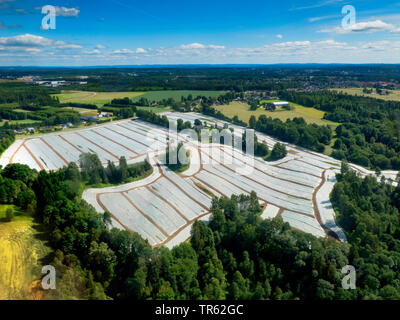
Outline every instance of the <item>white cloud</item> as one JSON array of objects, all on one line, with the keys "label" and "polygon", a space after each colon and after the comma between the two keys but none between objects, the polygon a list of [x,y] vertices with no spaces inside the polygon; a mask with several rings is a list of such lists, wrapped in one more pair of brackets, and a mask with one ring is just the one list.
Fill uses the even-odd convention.
[{"label": "white cloud", "polygon": [[80,11],[79,9],[75,8],[60,7],[56,6],[56,14],[57,16],[70,17],[74,17],[78,16],[78,15]]},{"label": "white cloud", "polygon": [[181,49],[186,50],[203,49],[225,49],[225,46],[217,45],[206,45],[199,43],[192,43],[186,45],[184,44],[179,47]]},{"label": "white cloud", "polygon": [[133,54],[136,52],[129,49],[119,49],[121,50],[116,50],[112,52],[115,54]]},{"label": "white cloud", "polygon": [[217,45],[209,45],[208,48],[213,49],[225,49],[225,46]]},{"label": "white cloud", "polygon": [[79,49],[83,47],[76,44],[72,44],[62,41],[57,41],[40,36],[35,35],[31,34],[26,34],[22,35],[8,37],[0,37],[0,45],[10,47],[51,47],[57,49]]},{"label": "white cloud", "polygon": [[106,49],[106,46],[99,44],[95,46],[97,47],[95,48],[100,49]]},{"label": "white cloud", "polygon": [[360,32],[358,33],[364,32],[369,33],[381,31],[390,31],[395,32],[396,28],[393,24],[386,23],[381,20],[374,20],[376,21],[359,22],[354,24],[348,28],[338,27],[333,28],[329,29],[325,29],[319,30],[319,32],[326,33],[335,33],[342,34],[354,32]]},{"label": "white cloud", "polygon": [[324,16],[312,17],[307,20],[311,23],[319,21],[331,19],[340,17],[337,15],[330,15],[328,16]]},{"label": "white cloud", "polygon": [[207,46],[202,45],[204,44],[196,43],[190,43],[192,44],[185,45],[181,45],[180,48],[183,49],[203,49]]},{"label": "white cloud", "polygon": [[278,34],[277,33],[276,38],[281,39],[284,37],[280,34]]},{"label": "white cloud", "polygon": [[273,44],[273,46],[280,47],[301,47],[308,46],[312,43],[309,41],[295,41],[293,42],[286,42]]},{"label": "white cloud", "polygon": [[58,50],[66,46],[73,48],[80,46],[33,35],[22,35],[15,37],[0,37],[0,65],[86,65],[145,64],[197,64],[206,63],[213,64],[242,63],[246,64],[253,63],[259,64],[268,63],[362,63],[396,63],[400,62],[400,41],[377,41],[348,43],[330,39],[315,41],[303,40],[271,43],[259,47],[229,48],[222,46],[202,44],[194,45],[184,45],[185,50],[180,46],[149,48],[124,49],[105,51],[91,47],[87,47],[81,50]]},{"label": "white cloud", "polygon": [[[77,8],[69,8],[62,6],[52,6],[55,8],[56,12],[56,16],[69,17],[77,17],[79,14],[80,10]],[[35,7],[36,10],[42,10],[42,7]]]},{"label": "white cloud", "polygon": [[83,53],[88,54],[100,54],[101,52],[100,50],[96,49],[92,50],[87,50],[83,51]]}]

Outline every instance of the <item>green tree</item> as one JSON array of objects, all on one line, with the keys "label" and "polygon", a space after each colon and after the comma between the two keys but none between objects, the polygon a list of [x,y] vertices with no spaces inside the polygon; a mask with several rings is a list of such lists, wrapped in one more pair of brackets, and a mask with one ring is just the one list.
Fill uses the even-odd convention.
[{"label": "green tree", "polygon": [[10,221],[8,222],[12,221],[13,217],[14,219],[14,210],[11,208],[7,208],[6,211],[6,217],[7,221]]}]

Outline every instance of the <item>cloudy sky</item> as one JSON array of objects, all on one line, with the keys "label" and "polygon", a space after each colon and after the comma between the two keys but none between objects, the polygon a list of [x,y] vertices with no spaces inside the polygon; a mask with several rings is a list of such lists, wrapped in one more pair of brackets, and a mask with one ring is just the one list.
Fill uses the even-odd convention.
[{"label": "cloudy sky", "polygon": [[[242,64],[307,63],[400,63],[400,1],[357,0],[353,1],[339,0],[287,0],[283,1],[261,0],[104,0],[67,1],[51,0],[42,1],[20,0],[0,0],[0,66],[21,65],[58,66],[169,64]],[[56,13],[56,29],[43,30],[42,21],[46,14],[41,14],[44,5],[52,5]],[[344,27],[341,22],[346,15],[341,12],[346,4],[355,8],[355,20],[346,18]]]}]

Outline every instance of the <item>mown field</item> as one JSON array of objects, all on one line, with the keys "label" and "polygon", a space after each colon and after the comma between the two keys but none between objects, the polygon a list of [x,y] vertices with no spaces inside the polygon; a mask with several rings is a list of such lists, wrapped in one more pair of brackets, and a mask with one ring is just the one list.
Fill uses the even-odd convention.
[{"label": "mown field", "polygon": [[220,91],[209,91],[187,90],[168,90],[166,91],[158,91],[144,92],[139,96],[136,97],[132,100],[138,100],[141,98],[145,98],[151,101],[159,101],[165,99],[173,98],[175,100],[180,100],[182,96],[187,97],[191,94],[195,99],[197,96],[216,97],[222,94],[224,92]]},{"label": "mown field", "polygon": [[169,90],[167,91],[136,92],[98,92],[76,91],[64,91],[60,94],[52,95],[59,98],[61,103],[84,103],[95,104],[99,106],[102,106],[107,103],[111,102],[112,99],[129,97],[135,101],[139,100],[141,98],[145,98],[151,101],[159,101],[165,99],[172,98],[175,100],[180,100],[182,96],[188,97],[191,93],[193,97],[202,96],[214,97],[220,95],[222,91],[208,91],[186,90]]},{"label": "mown field", "polygon": [[97,116],[98,111],[93,109],[78,108],[72,107],[64,107],[63,109],[75,111],[79,113],[84,116]]},{"label": "mown field", "polygon": [[257,118],[261,115],[265,115],[268,117],[277,118],[283,121],[297,117],[302,117],[308,123],[314,123],[320,125],[329,125],[335,127],[340,124],[334,122],[323,119],[325,112],[313,108],[309,108],[292,103],[290,103],[294,110],[289,110],[279,109],[275,111],[268,111],[261,107],[256,110],[252,111],[249,110],[249,105],[244,103],[238,102],[232,102],[228,105],[217,106],[216,108],[220,111],[225,115],[231,118],[236,115],[239,119],[248,123],[249,119],[253,115]]},{"label": "mown field", "polygon": [[[0,205],[0,300],[17,299],[15,300],[25,299],[34,300],[39,299],[43,299],[45,292],[41,290],[41,284],[40,280],[42,276],[41,269],[45,262],[46,258],[51,252],[51,250],[42,239],[41,233],[37,229],[37,225],[32,218],[19,211],[17,207],[6,205]],[[5,210],[10,207],[14,209],[16,216],[11,222],[4,222]]]},{"label": "mown field", "polygon": [[104,104],[109,103],[112,99],[128,97],[133,98],[142,94],[141,92],[98,92],[76,91],[65,91],[60,94],[52,95],[59,98],[61,103],[65,103],[69,102],[74,103],[82,103],[95,104],[99,106],[103,106]]},{"label": "mown field", "polygon": [[352,95],[356,95],[361,96],[368,97],[385,100],[396,101],[400,101],[400,90],[389,90],[391,93],[388,95],[382,95],[382,96],[375,93],[376,94],[369,94],[363,93],[363,88],[352,88],[340,89],[334,88],[330,90],[332,90],[338,92],[343,92]]},{"label": "mown field", "polygon": [[28,119],[24,120],[11,120],[13,121],[4,120],[0,122],[0,127],[4,125],[7,122],[9,122],[9,124],[30,124],[34,125],[35,124],[40,123],[40,121]]}]

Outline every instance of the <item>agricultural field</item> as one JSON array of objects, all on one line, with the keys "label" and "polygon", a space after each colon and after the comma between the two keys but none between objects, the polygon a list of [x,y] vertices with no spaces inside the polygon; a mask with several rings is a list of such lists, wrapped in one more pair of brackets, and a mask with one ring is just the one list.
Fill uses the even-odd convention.
[{"label": "agricultural field", "polygon": [[61,103],[65,103],[69,102],[74,103],[80,103],[95,104],[99,106],[102,106],[107,103],[111,102],[111,100],[118,98],[124,98],[126,97],[133,98],[142,94],[141,92],[99,92],[77,91],[64,91],[60,94],[52,95],[59,98]]},{"label": "agricultural field", "polygon": [[156,113],[158,113],[170,111],[170,107],[143,107],[139,106],[138,108],[137,106],[137,109],[146,111],[150,111]]},{"label": "agricultural field", "polygon": [[[279,109],[275,111],[268,111],[261,107],[253,111],[249,110],[250,106],[248,104],[234,101],[227,105],[216,106],[216,109],[220,111],[225,115],[231,118],[238,115],[239,120],[245,121],[247,124],[252,114],[257,118],[261,115],[265,115],[268,117],[277,118],[283,121],[297,117],[302,117],[308,123],[314,123],[320,125],[329,125],[335,127],[340,124],[334,122],[323,119],[325,112],[312,108],[308,108],[297,104],[291,103],[290,104],[293,108],[293,110],[289,110]],[[270,101],[276,101],[275,99]]]},{"label": "agricultural field", "polygon": [[191,94],[195,99],[197,96],[216,97],[217,97],[225,92],[221,91],[210,91],[190,90],[168,90],[164,91],[156,91],[144,92],[140,95],[134,98],[133,100],[138,100],[141,98],[145,98],[151,101],[158,101],[171,98],[175,100],[180,101],[180,100],[182,96],[187,97]]},{"label": "agricultural field", "polygon": [[342,88],[336,89],[338,88],[334,88],[329,90],[346,93],[351,95],[355,95],[374,98],[379,99],[391,101],[400,101],[400,90],[389,90],[390,94],[388,95],[381,95],[374,93],[368,94],[363,92],[363,88]]},{"label": "agricultural field", "polygon": [[41,122],[36,120],[27,119],[25,120],[11,120],[13,121],[3,120],[4,121],[0,122],[0,126],[2,126],[7,122],[9,122],[9,124],[25,124],[23,125],[29,124],[34,125]]},{"label": "agricultural field", "polygon": [[84,116],[97,116],[98,110],[82,108],[70,107],[63,107],[62,109],[75,111]]},{"label": "agricultural field", "polygon": [[64,91],[60,94],[52,95],[59,98],[61,103],[83,103],[94,104],[98,106],[102,106],[107,103],[110,103],[112,99],[129,97],[135,101],[139,100],[141,98],[145,98],[151,101],[159,101],[165,99],[172,98],[176,100],[180,100],[182,96],[186,97],[191,93],[193,97],[202,96],[215,97],[224,92],[218,91],[207,91],[185,90],[168,90],[166,91],[136,92],[99,92],[77,91]]},{"label": "agricultural field", "polygon": [[[125,156],[130,164],[146,160],[153,166],[152,174],[143,179],[118,186],[88,189],[84,191],[83,198],[99,212],[107,211],[111,213],[114,227],[140,233],[153,246],[165,245],[170,247],[184,241],[189,237],[192,223],[198,219],[209,220],[212,195],[229,197],[233,194],[248,194],[254,189],[263,209],[262,218],[271,218],[280,216],[294,228],[321,237],[331,236],[346,242],[344,234],[335,222],[335,214],[330,204],[329,195],[335,182],[334,176],[340,167],[340,162],[325,155],[308,151],[287,143],[288,156],[275,162],[266,162],[260,158],[255,158],[229,146],[209,143],[202,144],[187,135],[180,134],[169,139],[181,140],[190,151],[190,165],[188,169],[178,174],[173,172],[164,165],[162,159],[169,133],[167,129],[139,120],[123,120],[85,129],[49,134],[18,140],[0,157],[0,165],[11,163],[23,163],[38,170],[57,170],[72,161],[77,162],[81,153],[86,152],[97,153],[102,163],[106,165],[108,161],[117,162],[120,156]],[[201,114],[168,112],[167,117],[172,120],[182,119],[193,123],[197,119],[223,128],[225,122]],[[271,149],[277,140],[263,134],[257,133],[258,141],[264,141]],[[244,131],[243,127],[229,124],[237,137],[241,137]],[[374,173],[360,167],[349,164],[353,169],[365,175]],[[383,176],[392,179],[397,172],[384,172]]]},{"label": "agricultural field", "polygon": [[[0,300],[17,300],[24,299],[35,300],[44,298],[44,291],[39,289],[41,275],[41,267],[46,264],[47,256],[51,253],[51,249],[47,246],[44,240],[41,240],[41,235],[32,217],[29,217],[20,212],[15,208],[17,216],[10,222],[0,222]],[[7,206],[0,206],[0,217],[3,216]]]}]

